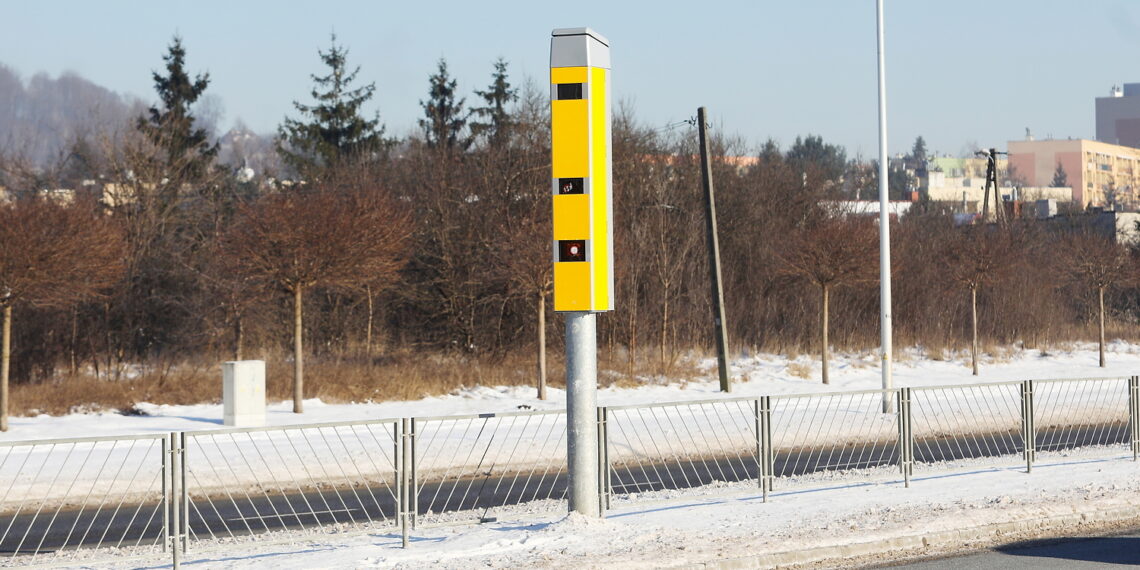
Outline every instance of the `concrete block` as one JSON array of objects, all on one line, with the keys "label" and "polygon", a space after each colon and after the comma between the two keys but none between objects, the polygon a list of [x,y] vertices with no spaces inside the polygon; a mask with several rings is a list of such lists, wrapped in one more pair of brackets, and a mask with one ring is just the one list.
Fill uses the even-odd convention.
[{"label": "concrete block", "polygon": [[264,426],[266,413],[265,376],[265,362],[260,360],[246,360],[223,362],[223,385],[224,425],[238,427],[251,427]]}]

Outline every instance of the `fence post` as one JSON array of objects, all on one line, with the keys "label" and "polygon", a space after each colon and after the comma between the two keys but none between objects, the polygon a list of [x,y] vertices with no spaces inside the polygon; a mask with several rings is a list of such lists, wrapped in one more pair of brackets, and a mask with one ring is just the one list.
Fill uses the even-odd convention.
[{"label": "fence post", "polygon": [[771,396],[763,396],[757,400],[760,455],[760,474],[763,499],[765,503],[774,485],[774,468],[771,432]]},{"label": "fence post", "polygon": [[410,479],[408,469],[408,457],[410,449],[409,418],[402,418],[398,440],[399,453],[397,462],[399,475],[398,486],[398,513],[401,529],[402,547],[407,548],[409,544],[408,513]]},{"label": "fence post", "polygon": [[603,406],[597,408],[599,465],[598,463],[599,483],[599,511],[602,517],[606,516],[605,511],[611,508],[611,484],[608,451],[608,408]]},{"label": "fence post", "polygon": [[180,528],[182,539],[182,553],[188,552],[190,529],[189,523],[190,511],[188,488],[187,482],[188,478],[187,445],[187,437],[186,432],[179,432],[180,444],[181,479],[180,487],[182,506],[182,519],[180,524]]},{"label": "fence post", "polygon": [[1129,376],[1128,382],[1129,386],[1129,425],[1130,445],[1133,455],[1133,460],[1137,461],[1140,450],[1140,376]]},{"label": "fence post", "polygon": [[170,530],[172,561],[172,566],[176,569],[180,567],[181,547],[180,525],[181,521],[180,510],[179,474],[181,470],[180,463],[180,439],[177,432],[171,432],[169,436],[170,446],[170,467],[171,495],[170,508]]},{"label": "fence post", "polygon": [[913,439],[911,405],[911,390],[908,386],[897,391],[898,405],[898,421],[900,440],[900,448],[899,452],[900,462],[900,469],[904,477],[904,486],[909,488],[913,470]]},{"label": "fence post", "polygon": [[407,461],[410,467],[411,476],[411,480],[409,488],[410,496],[410,510],[409,514],[411,522],[411,529],[416,529],[418,522],[418,477],[416,457],[417,453],[416,446],[417,421],[414,417],[410,419],[410,452]]},{"label": "fence post", "polygon": [[764,487],[763,449],[762,440],[763,438],[762,433],[760,405],[760,401],[758,397],[753,403],[754,413],[755,454],[755,460],[758,486],[762,491]]},{"label": "fence post", "polygon": [[1027,469],[1027,473],[1031,473],[1032,469],[1032,465],[1035,460],[1035,433],[1033,395],[1033,380],[1024,380],[1022,384],[1021,397],[1022,433],[1024,449],[1024,453]]},{"label": "fence post", "polygon": [[171,495],[170,482],[171,474],[170,463],[171,457],[169,436],[161,439],[161,462],[162,496],[163,524],[162,531],[162,552],[167,552],[170,546],[170,521]]}]

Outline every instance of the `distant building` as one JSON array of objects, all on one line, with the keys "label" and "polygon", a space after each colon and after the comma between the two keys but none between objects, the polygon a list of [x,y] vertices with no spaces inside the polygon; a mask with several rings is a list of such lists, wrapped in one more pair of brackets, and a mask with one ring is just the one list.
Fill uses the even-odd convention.
[{"label": "distant building", "polygon": [[[928,161],[925,196],[928,200],[952,203],[957,213],[980,213],[983,206],[987,158],[962,158],[936,157]],[[1071,202],[1072,192],[1069,187],[1053,188],[1040,185],[1025,184],[1019,170],[1015,168],[1013,174],[1018,180],[1011,180],[1007,158],[999,157],[997,161],[998,177],[998,193],[1003,201],[1031,201],[1051,199],[1058,202]]]},{"label": "distant building", "polygon": [[1072,201],[1082,207],[1094,206],[1112,209],[1123,209],[1135,210],[1140,204],[1140,149],[1085,139],[1064,140],[1035,140],[1013,141],[1008,142],[1009,163],[1024,180],[1027,186],[1048,187],[1052,182],[1059,163],[1063,169],[1072,192]]},{"label": "distant building", "polygon": [[[847,216],[851,215],[858,216],[878,216],[880,211],[880,202],[876,200],[827,200],[819,202],[821,206],[832,215]],[[913,205],[911,201],[890,200],[887,205],[888,216],[897,219],[908,213]]]},{"label": "distant building", "polygon": [[1095,102],[1096,124],[1096,140],[1107,143],[1132,147],[1140,147],[1140,83],[1126,83],[1122,88],[1113,86],[1109,96],[1096,98]]}]

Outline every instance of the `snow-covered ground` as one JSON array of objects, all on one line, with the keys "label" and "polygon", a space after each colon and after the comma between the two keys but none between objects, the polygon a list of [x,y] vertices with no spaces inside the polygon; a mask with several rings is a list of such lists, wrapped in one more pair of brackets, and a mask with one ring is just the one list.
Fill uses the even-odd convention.
[{"label": "snow-covered ground", "polygon": [[[1124,456],[1084,458],[1077,456],[1043,458],[1029,475],[1019,468],[996,468],[970,460],[917,473],[909,489],[898,482],[839,484],[776,491],[765,504],[750,484],[720,491],[738,492],[710,497],[663,491],[653,498],[665,501],[615,506],[603,520],[563,514],[507,519],[476,526],[440,527],[413,531],[408,549],[402,549],[400,533],[392,528],[361,532],[308,532],[231,540],[220,546],[197,542],[182,563],[191,568],[273,569],[352,568],[656,568],[695,565],[721,560],[752,559],[737,567],[769,567],[791,552],[856,545],[1019,521],[1071,519],[1082,514],[1094,522],[1098,513],[1133,512],[1134,521],[1140,521],[1140,466]],[[117,560],[104,558],[86,567],[133,568],[149,562],[159,567],[167,558]],[[985,540],[929,545],[940,554],[960,548],[986,546]],[[1005,530],[999,540],[1033,538],[1033,533],[1017,535]],[[65,563],[75,558],[48,558],[39,561]],[[1097,530],[1076,525],[1073,531]]]},{"label": "snow-covered ground", "polygon": [[[636,388],[606,388],[598,390],[598,405],[642,404],[731,397],[869,390],[881,388],[881,375],[876,354],[833,354],[830,385],[820,384],[819,361],[815,355],[801,355],[794,359],[772,354],[747,354],[734,359],[731,365],[734,380],[731,395],[720,394],[713,358],[703,360],[701,376],[677,381],[651,380]],[[1122,377],[1140,374],[1140,346],[1118,341],[1109,344],[1106,368],[1098,368],[1095,345],[1086,344],[1067,349],[1032,350],[1010,349],[999,355],[984,355],[979,376],[971,376],[968,355],[958,354],[954,359],[934,360],[914,348],[897,354],[893,372],[895,387],[913,387],[1063,378]],[[565,409],[565,391],[550,387],[547,401],[535,400],[533,387],[476,387],[440,397],[430,397],[412,401],[377,402],[331,405],[316,399],[305,400],[305,414],[292,414],[290,402],[275,402],[268,405],[267,425],[276,425],[517,411],[521,409],[550,410]],[[81,413],[58,417],[45,415],[10,418],[11,431],[0,434],[0,441],[89,436],[111,436],[222,428],[222,404],[178,405],[155,405],[143,402],[136,407],[148,415],[121,415],[113,412]],[[219,369],[219,398],[221,391],[221,375]]]},{"label": "snow-covered ground", "polygon": [[[764,504],[752,485],[740,485],[729,498],[688,492],[666,492],[631,503],[618,502],[604,521],[558,515],[506,517],[485,525],[416,530],[409,549],[400,549],[400,537],[390,530],[336,534],[313,532],[287,536],[284,544],[244,539],[221,550],[197,550],[184,562],[210,568],[470,567],[475,564],[496,567],[661,567],[742,557],[1084,511],[1140,507],[1138,465],[1122,457],[1106,459],[1100,454],[1040,455],[1032,475],[1017,467],[994,468],[994,460],[918,468],[910,490],[895,482],[817,481],[810,485],[785,485]],[[1140,346],[1119,342],[1110,345],[1107,368],[1098,368],[1095,347],[1086,345],[1067,350],[1015,350],[983,360],[981,377],[973,377],[965,360],[931,360],[911,350],[896,362],[894,378],[897,388],[1055,378],[1123,377],[1140,374]],[[336,421],[563,408],[564,393],[554,389],[548,402],[535,401],[532,389],[483,387],[418,401],[329,405],[310,399],[302,416],[291,414],[287,402],[270,404],[270,425]],[[881,377],[875,355],[841,355],[834,358],[830,387],[818,384],[818,362],[806,355],[794,360],[772,355],[743,355],[733,362],[733,397],[878,389]],[[126,416],[110,413],[12,419],[12,429],[0,441],[220,429],[221,405],[167,406],[138,405],[148,416]],[[708,361],[703,376],[672,383],[659,382],[632,389],[608,388],[598,392],[601,406],[718,398],[713,361]]]}]

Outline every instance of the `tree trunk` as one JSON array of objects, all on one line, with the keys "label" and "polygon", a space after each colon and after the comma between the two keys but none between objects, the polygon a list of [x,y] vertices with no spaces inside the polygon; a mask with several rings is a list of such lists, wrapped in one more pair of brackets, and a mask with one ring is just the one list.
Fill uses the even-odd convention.
[{"label": "tree trunk", "polygon": [[628,376],[630,381],[634,381],[636,370],[637,331],[637,304],[635,300],[631,302],[629,322],[630,332],[628,351]]},{"label": "tree trunk", "polygon": [[1099,287],[1098,290],[1099,314],[1099,366],[1103,368],[1106,366],[1105,357],[1105,319],[1104,296],[1104,287]]},{"label": "tree trunk", "polygon": [[303,289],[302,285],[296,285],[293,290],[294,296],[294,356],[293,413],[303,413],[303,376],[302,303]]},{"label": "tree trunk", "polygon": [[69,351],[69,361],[70,371],[72,375],[76,375],[78,371],[77,343],[78,341],[78,308],[73,308],[72,312],[71,327],[71,333],[69,341],[70,350]]},{"label": "tree trunk", "polygon": [[668,327],[669,313],[668,290],[666,288],[663,303],[663,312],[660,335],[659,360],[659,373],[663,375],[666,374],[666,345],[668,341]]},{"label": "tree trunk", "polygon": [[234,328],[234,358],[237,362],[243,360],[244,327],[243,318],[240,313],[235,315]]},{"label": "tree trunk", "polygon": [[11,352],[10,347],[12,311],[12,305],[4,305],[3,309],[2,330],[0,334],[0,366],[0,432],[7,432],[9,428],[8,418],[9,414],[9,389],[8,391]]},{"label": "tree trunk", "polygon": [[829,340],[828,336],[829,320],[829,287],[826,285],[821,285],[822,299],[821,322],[821,335],[822,345],[821,349],[822,357],[822,384],[829,384],[829,375],[828,371],[829,363]]},{"label": "tree trunk", "polygon": [[972,365],[972,373],[975,377],[979,375],[978,362],[978,325],[976,299],[977,287],[971,287],[971,307],[972,329],[971,359]]},{"label": "tree trunk", "polygon": [[365,353],[370,359],[372,351],[373,333],[374,311],[373,291],[370,284],[366,286],[367,304],[367,315],[366,336]]},{"label": "tree trunk", "polygon": [[538,295],[537,328],[537,363],[538,371],[537,396],[539,400],[547,400],[546,379],[546,358],[545,311],[545,296],[544,292],[540,290]]}]

